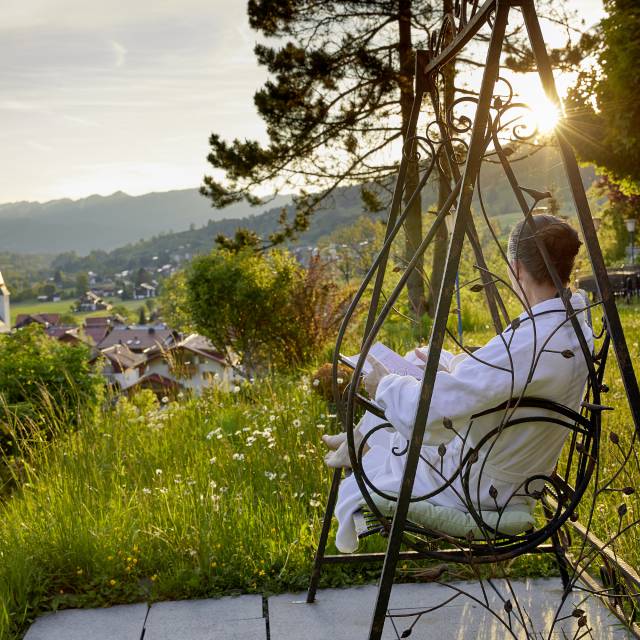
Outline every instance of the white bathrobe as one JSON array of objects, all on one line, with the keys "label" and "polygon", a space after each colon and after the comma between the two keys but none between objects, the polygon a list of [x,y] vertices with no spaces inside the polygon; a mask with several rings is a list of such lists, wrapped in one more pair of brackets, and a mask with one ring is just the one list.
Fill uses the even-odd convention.
[{"label": "white bathrobe", "polygon": [[[469,356],[455,356],[443,350],[436,378],[421,453],[438,471],[420,459],[411,495],[418,497],[436,490],[459,468],[461,457],[490,431],[500,425],[505,416],[504,410],[471,420],[471,416],[521,396],[550,399],[578,411],[583,395],[587,377],[587,366],[576,335],[559,298],[553,298],[532,306],[533,319],[526,311],[519,316],[520,324],[516,329],[510,327]],[[521,483],[535,474],[548,475],[553,471],[568,433],[566,428],[538,421],[507,428],[480,449],[478,462],[471,466],[469,498],[465,494],[459,477],[452,485],[428,499],[435,504],[466,510],[470,498],[476,507],[495,509],[496,505],[533,504],[533,499],[526,495]],[[362,463],[368,477],[379,490],[399,493],[406,456],[393,455],[392,447],[403,452],[412,433],[422,383],[413,377],[390,374],[380,380],[375,400],[384,410],[388,421],[395,430],[379,430],[369,439],[370,450],[364,455]],[[354,475],[349,475],[341,484],[335,511],[338,522],[337,547],[341,552],[354,552],[358,545],[353,516],[363,499]],[[367,412],[358,426],[365,433],[383,421]],[[591,351],[594,338],[583,311],[577,317]],[[550,413],[539,409],[512,409],[508,416],[517,418]],[[575,310],[585,309],[585,300],[578,294],[573,294],[571,304]],[[443,443],[447,450],[442,458],[437,449]],[[560,352],[571,350],[575,356],[566,358]],[[488,492],[492,485],[497,491],[493,498]],[[444,421],[453,426],[453,430],[445,426]]]}]

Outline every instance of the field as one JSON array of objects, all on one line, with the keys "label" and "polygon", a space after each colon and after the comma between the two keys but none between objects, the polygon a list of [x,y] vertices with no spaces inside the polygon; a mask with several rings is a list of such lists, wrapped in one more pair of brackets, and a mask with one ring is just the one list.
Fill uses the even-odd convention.
[{"label": "field", "polygon": [[[51,609],[206,596],[243,592],[273,592],[306,588],[330,476],[322,462],[321,434],[339,429],[331,407],[314,392],[309,370],[271,377],[228,394],[216,392],[199,399],[185,398],[162,404],[150,395],[140,395],[133,401],[122,401],[77,432],[60,435],[54,443],[28,442],[31,464],[15,471],[23,484],[1,506],[0,531],[0,640],[16,639],[36,615]],[[615,430],[623,447],[631,443],[632,429],[616,367],[609,366],[607,402],[620,408],[607,419],[603,441],[603,469],[614,468],[620,452],[607,436]],[[640,515],[638,496],[613,493],[597,512],[596,531],[605,537],[619,526],[618,505],[624,501],[629,519]],[[371,581],[377,574],[376,567],[332,567],[323,573],[323,587]],[[464,314],[468,344],[479,343],[490,334],[483,313],[468,307]],[[640,314],[638,307],[620,308],[634,359],[639,356]],[[633,566],[640,566],[640,536],[635,527],[619,540],[617,551]],[[556,571],[549,558],[528,558],[513,565],[514,572],[543,575]],[[623,483],[637,486],[640,474],[636,466]],[[408,342],[398,334],[387,336],[396,348]],[[382,549],[382,539],[369,540],[363,549]]]},{"label": "field", "polygon": [[[12,325],[14,322],[18,314],[27,313],[25,314],[47,313],[70,314],[74,300],[62,300],[58,302],[40,302],[34,301],[15,303],[11,304]],[[111,299],[107,300],[113,305],[124,306],[128,309],[133,312],[137,311],[139,307],[144,305],[144,300],[132,300],[122,301],[118,299]],[[73,312],[73,316],[80,325],[86,317],[91,317],[108,315],[107,311],[96,311],[98,312],[80,313]]]}]

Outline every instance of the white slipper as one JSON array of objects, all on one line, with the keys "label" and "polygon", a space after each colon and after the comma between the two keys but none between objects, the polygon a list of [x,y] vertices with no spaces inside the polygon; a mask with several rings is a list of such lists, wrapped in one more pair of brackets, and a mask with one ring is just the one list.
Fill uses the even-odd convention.
[{"label": "white slipper", "polygon": [[346,432],[341,432],[335,435],[326,434],[322,435],[322,440],[329,449],[333,451],[337,450],[346,440],[347,435]]}]

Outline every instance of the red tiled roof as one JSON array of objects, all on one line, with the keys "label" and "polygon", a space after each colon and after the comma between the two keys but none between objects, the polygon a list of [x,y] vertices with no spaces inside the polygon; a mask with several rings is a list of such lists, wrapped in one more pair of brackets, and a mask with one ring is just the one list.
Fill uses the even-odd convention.
[{"label": "red tiled roof", "polygon": [[107,326],[111,324],[111,318],[107,316],[101,316],[97,317],[86,317],[84,323],[86,327],[93,326]]},{"label": "red tiled roof", "polygon": [[166,348],[173,344],[175,339],[173,330],[167,329],[133,329],[116,327],[99,343],[98,347],[103,350],[116,344],[123,344],[128,346],[131,350],[139,352],[146,351],[154,347]]},{"label": "red tiled roof", "polygon": [[17,329],[32,322],[37,322],[44,325],[57,325],[60,318],[60,314],[52,313],[43,313],[39,314],[17,314],[15,325]]},{"label": "red tiled roof", "polygon": [[94,344],[98,345],[101,341],[102,342],[109,332],[109,326],[102,326],[84,326],[84,334],[92,340]]},{"label": "red tiled roof", "polygon": [[77,334],[78,328],[72,325],[59,325],[57,326],[50,326],[45,329],[45,331],[49,336],[54,338],[59,339],[68,334],[76,338],[78,338]]},{"label": "red tiled roof", "polygon": [[122,370],[138,366],[145,362],[146,358],[144,355],[132,352],[126,345],[117,344],[102,351],[101,353]]},{"label": "red tiled roof", "polygon": [[157,385],[164,388],[171,389],[176,389],[183,388],[183,385],[171,379],[156,373],[151,373],[142,377],[126,389],[128,390],[140,386],[146,387],[147,386]]}]

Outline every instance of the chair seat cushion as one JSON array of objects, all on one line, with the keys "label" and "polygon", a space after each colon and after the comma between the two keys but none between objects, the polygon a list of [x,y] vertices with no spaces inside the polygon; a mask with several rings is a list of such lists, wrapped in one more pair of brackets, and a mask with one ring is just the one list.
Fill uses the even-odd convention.
[{"label": "chair seat cushion", "polygon": [[[443,533],[453,537],[466,537],[470,531],[475,540],[493,539],[496,535],[493,530],[497,530],[499,534],[514,535],[529,530],[535,525],[535,517],[529,508],[524,504],[508,506],[501,511],[482,510],[479,514],[484,522],[490,529],[483,531],[471,514],[457,508],[440,506],[433,504],[426,500],[410,503],[407,517],[409,521],[432,531]],[[382,514],[391,517],[395,511],[396,502],[372,493],[372,499]],[[364,509],[368,508],[363,504]]]}]

